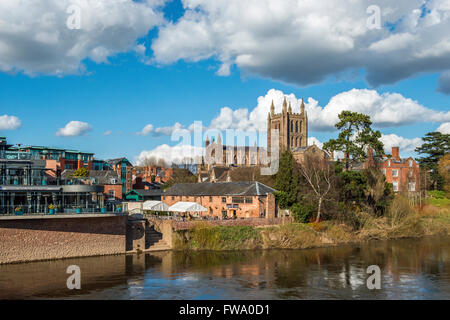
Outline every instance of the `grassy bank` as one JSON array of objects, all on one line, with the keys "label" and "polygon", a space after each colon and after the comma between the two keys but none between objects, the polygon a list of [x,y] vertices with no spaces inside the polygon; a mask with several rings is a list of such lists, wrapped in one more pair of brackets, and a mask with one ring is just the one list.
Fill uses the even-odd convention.
[{"label": "grassy bank", "polygon": [[285,249],[298,249],[331,246],[342,244],[363,242],[376,239],[381,240],[439,235],[444,236],[450,235],[450,210],[435,207],[428,205],[418,210],[414,210],[407,214],[401,214],[401,208],[396,213],[394,209],[389,216],[376,218],[362,212],[353,214],[352,221],[341,222],[337,221],[325,221],[317,223],[293,223],[282,225],[263,227],[233,226],[219,226],[211,227],[205,222],[188,231],[177,232],[176,249],[203,250],[223,250],[268,249],[274,248]]}]

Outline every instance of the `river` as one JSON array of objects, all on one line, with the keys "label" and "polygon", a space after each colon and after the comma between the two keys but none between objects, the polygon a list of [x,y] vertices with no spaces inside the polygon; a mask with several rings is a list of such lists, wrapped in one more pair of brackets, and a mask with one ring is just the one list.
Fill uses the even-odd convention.
[{"label": "river", "polygon": [[[220,252],[161,252],[149,254],[94,257],[5,265],[0,265],[0,299],[201,299],[387,299],[450,299],[450,238],[439,238],[409,239],[386,241],[373,241],[366,244],[302,250],[276,250]],[[65,283],[70,275],[65,272],[69,265],[79,266],[81,271],[81,290],[69,290]],[[378,265],[381,270],[381,289],[369,290],[366,284],[368,276],[367,267],[371,265]]]}]

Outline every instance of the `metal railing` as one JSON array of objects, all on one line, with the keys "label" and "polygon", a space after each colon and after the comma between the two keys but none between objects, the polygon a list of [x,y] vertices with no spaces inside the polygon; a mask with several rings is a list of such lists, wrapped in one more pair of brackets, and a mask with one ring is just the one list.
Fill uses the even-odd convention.
[{"label": "metal railing", "polygon": [[15,215],[19,216],[24,215],[50,215],[73,214],[81,214],[104,213],[122,213],[122,211],[116,208],[108,207],[101,207],[97,205],[90,205],[81,207],[73,206],[66,206],[62,208],[61,207],[53,209],[50,209],[44,205],[41,205],[39,209],[35,206],[30,207],[26,205],[4,205],[0,207],[0,215],[6,215],[11,216]]}]

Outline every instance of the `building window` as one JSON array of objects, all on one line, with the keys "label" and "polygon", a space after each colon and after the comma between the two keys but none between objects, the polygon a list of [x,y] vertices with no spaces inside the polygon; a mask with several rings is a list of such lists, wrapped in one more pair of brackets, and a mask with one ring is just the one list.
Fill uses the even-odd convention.
[{"label": "building window", "polygon": [[382,169],[383,174],[386,175],[386,169]]},{"label": "building window", "polygon": [[416,190],[416,183],[414,182],[410,182],[409,185],[409,191],[411,192],[415,192]]},{"label": "building window", "polygon": [[413,176],[413,171],[411,170],[409,170],[408,174],[411,179]]},{"label": "building window", "polygon": [[108,194],[110,198],[115,198],[115,190],[110,190],[109,189]]},{"label": "building window", "polygon": [[253,198],[251,197],[245,197],[245,203],[249,203],[249,204],[253,203]]},{"label": "building window", "polygon": [[388,160],[388,167],[392,166],[391,165],[391,160]]},{"label": "building window", "polygon": [[298,133],[298,121],[296,121],[295,132]]},{"label": "building window", "polygon": [[394,192],[398,192],[399,188],[398,182],[394,181],[396,182],[393,182],[393,190]]},{"label": "building window", "polygon": [[226,203],[226,197],[222,197],[222,202],[225,203]]},{"label": "building window", "polygon": [[413,165],[413,161],[411,160],[409,160],[409,167],[412,167]]},{"label": "building window", "polygon": [[173,201],[175,199],[173,195],[171,198]]},{"label": "building window", "polygon": [[244,203],[244,198],[242,197],[232,197],[232,203]]},{"label": "building window", "polygon": [[209,202],[212,202],[213,200],[212,196],[209,196]]},{"label": "building window", "polygon": [[398,169],[394,169],[393,171],[392,169],[392,175],[395,179],[396,176],[397,178],[399,174],[399,170]]}]

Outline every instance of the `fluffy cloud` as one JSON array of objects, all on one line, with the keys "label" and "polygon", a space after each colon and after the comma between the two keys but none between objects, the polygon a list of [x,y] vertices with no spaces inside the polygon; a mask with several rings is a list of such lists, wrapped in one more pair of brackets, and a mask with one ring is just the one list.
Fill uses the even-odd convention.
[{"label": "fluffy cloud", "polygon": [[151,124],[146,125],[141,131],[136,134],[145,136],[149,134],[151,134],[155,137],[163,136],[163,135],[167,136],[171,136],[174,132],[178,132],[183,131],[188,129],[184,129],[184,126],[177,122],[172,126],[161,127],[153,128],[155,127]]},{"label": "fluffy cloud", "polygon": [[308,139],[308,143],[309,147],[311,145],[315,145],[319,147],[320,148],[324,147],[323,146],[323,143],[321,141],[314,137],[309,137]]},{"label": "fluffy cloud", "polygon": [[441,132],[443,134],[450,134],[450,122],[446,122],[446,123],[441,124],[436,131]]},{"label": "fluffy cloud", "polygon": [[409,139],[393,134],[389,134],[387,135],[382,135],[381,140],[382,141],[384,145],[384,149],[385,153],[390,154],[392,150],[392,147],[398,147],[400,148],[400,152],[406,153],[410,153],[414,152],[415,148],[421,146],[423,142],[420,138],[415,138]]},{"label": "fluffy cloud", "polygon": [[[396,93],[387,93],[379,94],[376,90],[360,89],[352,89],[352,90],[340,93],[330,99],[326,107],[321,107],[315,99],[309,98],[305,103],[310,131],[335,131],[334,125],[338,122],[338,114],[344,110],[349,110],[370,115],[373,122],[377,127],[395,127],[424,121],[435,122],[450,121],[450,112],[440,112],[427,108],[415,101]],[[270,89],[265,96],[258,97],[256,107],[250,112],[246,109],[233,110],[228,107],[222,108],[218,116],[212,121],[210,126],[222,130],[229,128],[247,130],[265,130],[267,126],[267,117],[273,99],[276,113],[281,112],[284,98],[286,96],[287,102],[290,103],[294,112],[299,112],[302,100],[297,98],[294,94],[285,95],[281,90]]]},{"label": "fluffy cloud", "polygon": [[21,125],[21,121],[18,117],[14,116],[6,115],[7,114],[0,116],[0,130],[13,130],[18,129]]},{"label": "fluffy cloud", "polygon": [[69,121],[64,128],[60,128],[56,133],[57,136],[70,137],[84,135],[88,132],[92,130],[92,128],[88,123],[79,121]]},{"label": "fluffy cloud", "polygon": [[400,0],[396,1],[382,0],[376,2],[381,12],[381,28],[375,29],[368,26],[368,19],[373,14],[366,11],[373,4],[372,0],[346,1],[287,0],[283,1],[257,0],[244,1],[238,0],[182,0],[186,11],[176,23],[169,22],[160,28],[158,37],[153,43],[154,59],[160,64],[169,64],[181,60],[194,62],[210,58],[218,59],[222,64],[218,71],[218,75],[228,75],[230,66],[234,64],[248,73],[296,84],[305,85],[322,81],[328,77],[356,69],[365,69],[368,81],[373,85],[392,83],[425,72],[440,72],[450,69],[450,8],[449,0]]},{"label": "fluffy cloud", "polygon": [[166,144],[163,144],[151,150],[143,151],[136,157],[135,162],[139,164],[143,162],[145,159],[153,157],[165,160],[169,164],[173,163],[178,164],[183,163],[183,160],[189,158],[194,159],[196,162],[204,153],[204,148],[187,145],[182,145],[170,146]]},{"label": "fluffy cloud", "polygon": [[[134,1],[128,0],[3,0],[0,3],[0,71],[12,72],[21,71],[27,74],[43,73],[56,75],[80,73],[84,70],[82,61],[87,58],[99,63],[107,62],[109,57],[121,52],[132,51],[136,46],[136,42],[138,38],[147,34],[149,30],[163,21],[162,13],[157,12],[157,8],[162,4],[162,0]],[[79,20],[80,24],[80,29],[68,28],[76,25]]]},{"label": "fluffy cloud", "polygon": [[108,130],[103,133],[104,136],[108,136],[112,134],[112,130]]}]

